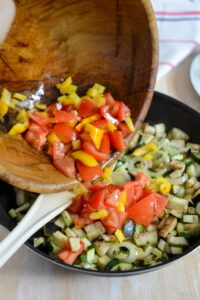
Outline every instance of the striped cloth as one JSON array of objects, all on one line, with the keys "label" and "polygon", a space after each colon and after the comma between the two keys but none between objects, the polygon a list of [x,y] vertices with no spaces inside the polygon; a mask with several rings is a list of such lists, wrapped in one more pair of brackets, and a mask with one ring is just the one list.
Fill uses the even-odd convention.
[{"label": "striped cloth", "polygon": [[197,47],[200,47],[200,0],[151,0],[153,5],[157,22],[159,32],[160,48],[160,59],[158,75],[158,79],[159,79],[174,67],[177,65]]}]

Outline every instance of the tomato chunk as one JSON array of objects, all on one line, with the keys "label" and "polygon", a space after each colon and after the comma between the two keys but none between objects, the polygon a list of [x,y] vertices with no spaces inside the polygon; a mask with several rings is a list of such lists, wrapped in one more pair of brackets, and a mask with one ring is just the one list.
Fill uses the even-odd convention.
[{"label": "tomato chunk", "polygon": [[119,101],[115,101],[114,105],[113,103],[112,112],[112,116],[117,117],[118,117],[118,113],[120,106],[120,102]]},{"label": "tomato chunk", "polygon": [[80,196],[78,196],[72,199],[72,204],[67,208],[67,212],[68,211],[72,213],[77,214],[81,213],[81,211],[83,207],[84,202],[84,198],[81,194]]},{"label": "tomato chunk", "polygon": [[116,125],[120,122],[112,116],[110,112],[110,105],[102,105],[100,108],[100,112],[102,116],[103,117],[110,122]]},{"label": "tomato chunk", "polygon": [[78,112],[78,115],[81,117],[85,117],[97,114],[99,113],[99,108],[94,103],[89,100],[84,98],[85,99],[82,99]]},{"label": "tomato chunk", "polygon": [[91,142],[84,142],[82,145],[82,149],[86,151],[87,153],[91,155],[95,158],[100,161],[105,161],[107,157],[107,155],[106,154],[101,152],[96,149],[95,145]]},{"label": "tomato chunk", "polygon": [[86,166],[82,163],[79,161],[77,161],[77,167],[81,177],[83,181],[88,182],[89,182],[98,178],[99,177],[103,176],[103,172],[101,166],[90,167]]},{"label": "tomato chunk", "polygon": [[55,119],[57,123],[72,122],[76,122],[77,120],[75,114],[73,112],[69,112],[60,110],[57,110],[55,113]]},{"label": "tomato chunk", "polygon": [[76,218],[74,219],[74,223],[76,228],[82,228],[87,225],[94,223],[94,221],[90,219],[88,214],[84,214],[82,217]]},{"label": "tomato chunk", "polygon": [[143,188],[146,186],[148,186],[150,182],[150,178],[144,173],[142,172],[138,172],[140,173],[137,173],[135,180],[141,184]]},{"label": "tomato chunk", "polygon": [[123,138],[125,138],[131,134],[131,132],[129,128],[125,123],[121,122],[120,124],[119,122],[119,128],[122,132]]},{"label": "tomato chunk", "polygon": [[96,127],[101,129],[106,130],[109,123],[107,120],[103,119],[99,120],[97,120],[91,123],[92,125]]},{"label": "tomato chunk", "polygon": [[45,110],[50,117],[54,117],[55,116],[55,112],[58,110],[61,110],[62,108],[62,104],[58,102],[56,103],[54,103],[48,106],[46,110]]},{"label": "tomato chunk", "polygon": [[39,112],[37,111],[33,111],[35,112],[29,112],[29,117],[34,121],[41,126],[45,126],[49,123],[48,118],[44,116]]},{"label": "tomato chunk", "polygon": [[121,197],[121,191],[117,189],[115,190],[106,197],[105,204],[107,207],[116,208]]},{"label": "tomato chunk", "polygon": [[87,205],[91,212],[94,211],[100,210],[101,209],[105,207],[104,205],[104,201],[107,191],[106,189],[101,189],[103,190],[100,190],[94,193],[94,194],[90,199]]},{"label": "tomato chunk", "polygon": [[127,197],[126,204],[126,208],[128,208],[138,201],[143,195],[143,189],[141,185],[134,181],[129,181],[124,184],[124,188],[126,192],[126,199]]},{"label": "tomato chunk", "polygon": [[95,192],[101,189],[107,185],[107,183],[99,182],[96,183],[88,187],[89,190]]},{"label": "tomato chunk", "polygon": [[30,129],[25,133],[24,138],[32,147],[38,150],[40,150],[42,146],[46,143],[47,139],[46,135],[47,137],[48,130],[45,129],[45,133],[42,128],[38,127],[37,130],[30,130]]},{"label": "tomato chunk", "polygon": [[65,154],[65,146],[62,142],[56,141],[54,141],[52,145],[52,155],[54,160],[60,159],[64,158]]},{"label": "tomato chunk", "polygon": [[118,119],[119,121],[123,121],[128,117],[130,117],[131,113],[130,109],[122,102],[120,102],[118,113],[117,116],[118,114]]},{"label": "tomato chunk", "polygon": [[99,151],[100,152],[106,154],[108,156],[110,153],[110,141],[108,133],[104,133],[103,136],[101,144]]},{"label": "tomato chunk", "polygon": [[76,252],[72,252],[72,250],[68,248],[65,249],[61,251],[57,254],[59,259],[60,259],[66,263],[72,265],[78,256],[83,252],[84,248],[84,244],[81,240],[80,242],[80,249]]},{"label": "tomato chunk", "polygon": [[109,132],[109,134],[110,142],[114,149],[120,152],[123,152],[125,148],[125,144],[123,138],[122,132],[120,131],[112,131],[114,132]]},{"label": "tomato chunk", "polygon": [[65,158],[54,160],[53,163],[56,168],[57,169],[66,176],[70,178],[71,178],[75,177],[76,173],[75,164],[74,159],[70,157],[65,157]]},{"label": "tomato chunk", "polygon": [[61,141],[67,143],[77,139],[77,133],[75,129],[63,123],[57,123],[54,127],[53,129],[54,133],[58,136]]},{"label": "tomato chunk", "polygon": [[112,105],[116,102],[115,101],[111,94],[109,93],[105,93],[104,96],[106,100],[106,104],[112,106],[114,106]]}]

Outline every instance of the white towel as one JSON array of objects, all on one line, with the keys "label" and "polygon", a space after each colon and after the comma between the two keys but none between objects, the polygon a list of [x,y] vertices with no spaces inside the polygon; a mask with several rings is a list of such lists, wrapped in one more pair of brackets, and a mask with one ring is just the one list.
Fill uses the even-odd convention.
[{"label": "white towel", "polygon": [[197,47],[200,47],[200,0],[152,0],[152,4],[154,9],[158,27],[159,34],[160,48],[160,58],[158,74],[158,79],[159,79],[174,67],[177,65],[186,57]]}]

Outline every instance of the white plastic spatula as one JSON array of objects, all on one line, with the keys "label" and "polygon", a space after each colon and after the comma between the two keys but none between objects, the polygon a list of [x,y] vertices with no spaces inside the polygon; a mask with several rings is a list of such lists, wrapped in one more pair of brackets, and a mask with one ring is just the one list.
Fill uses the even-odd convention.
[{"label": "white plastic spatula", "polygon": [[74,194],[70,192],[67,191],[63,192],[48,194],[40,194],[32,206],[23,218],[18,224],[8,235],[4,240],[0,242],[0,269],[9,259],[24,243],[26,241],[38,230],[47,223],[59,214],[71,204],[71,200],[74,196]]}]

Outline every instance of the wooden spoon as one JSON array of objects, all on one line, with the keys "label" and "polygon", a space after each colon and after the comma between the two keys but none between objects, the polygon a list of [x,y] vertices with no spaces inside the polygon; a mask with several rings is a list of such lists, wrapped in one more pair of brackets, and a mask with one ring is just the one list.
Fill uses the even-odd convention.
[{"label": "wooden spoon", "polygon": [[[80,1],[70,0],[58,0],[54,1],[44,0],[22,0],[17,2],[17,15],[9,35],[5,42],[0,47],[0,85],[12,91],[21,91],[28,90],[34,94],[34,90],[43,84],[46,90],[45,96],[41,95],[41,99],[45,104],[56,100],[57,92],[54,86],[62,78],[72,75],[74,82],[80,87],[78,92],[83,93],[95,82],[105,85],[115,98],[125,102],[131,109],[136,128],[138,128],[146,115],[151,102],[155,82],[158,60],[158,45],[156,24],[151,5],[149,0],[84,0]],[[13,136],[1,135],[0,140],[0,177],[11,184],[26,190],[42,193],[48,193],[61,191],[72,188],[78,181],[67,178],[56,170],[51,164],[50,160],[43,154],[33,149],[19,136]]]}]

